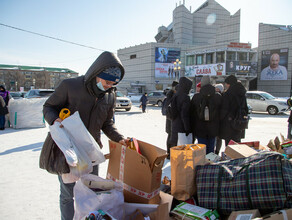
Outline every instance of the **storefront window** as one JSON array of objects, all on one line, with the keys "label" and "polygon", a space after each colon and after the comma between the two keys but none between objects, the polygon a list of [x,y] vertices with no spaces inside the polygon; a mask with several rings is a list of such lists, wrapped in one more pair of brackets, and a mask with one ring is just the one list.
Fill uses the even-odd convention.
[{"label": "storefront window", "polygon": [[236,52],[231,51],[227,51],[227,60],[236,60]]},{"label": "storefront window", "polygon": [[186,59],[186,64],[187,66],[194,65],[195,64],[194,60],[195,61],[194,55],[190,55],[192,56],[187,56]]},{"label": "storefront window", "polygon": [[212,64],[213,62],[213,53],[210,53],[206,54],[206,64]]},{"label": "storefront window", "polygon": [[203,64],[203,55],[197,55],[196,58],[196,64],[198,65]]},{"label": "storefront window", "polygon": [[226,53],[222,52],[217,52],[216,55],[216,63],[221,63],[225,62],[224,55]]}]

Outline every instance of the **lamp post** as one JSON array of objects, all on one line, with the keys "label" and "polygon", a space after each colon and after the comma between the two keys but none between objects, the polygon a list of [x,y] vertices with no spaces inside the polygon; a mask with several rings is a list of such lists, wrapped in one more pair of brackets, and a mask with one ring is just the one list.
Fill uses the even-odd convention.
[{"label": "lamp post", "polygon": [[175,59],[177,60],[172,64],[174,64],[175,78],[177,80],[179,80],[180,76],[179,77],[181,68],[180,64],[181,66],[181,61],[179,59]]}]

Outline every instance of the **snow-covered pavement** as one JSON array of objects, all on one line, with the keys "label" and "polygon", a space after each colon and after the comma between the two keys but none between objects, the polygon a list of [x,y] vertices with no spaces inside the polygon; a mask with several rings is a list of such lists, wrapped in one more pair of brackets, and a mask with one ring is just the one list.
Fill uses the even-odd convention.
[{"label": "snow-covered pavement", "polygon": [[[4,220],[13,218],[24,219],[49,219],[51,220],[60,219],[59,202],[59,183],[56,175],[50,174],[43,170],[39,169],[39,156],[43,142],[48,131],[48,127],[43,128],[27,129],[14,129],[10,128],[0,132],[0,219]],[[134,137],[164,149],[166,149],[165,117],[161,115],[160,107],[154,106],[147,106],[147,113],[142,113],[138,107],[138,103],[134,103],[133,109],[129,112],[121,111],[116,111],[116,126],[125,137]],[[259,140],[262,145],[266,145],[270,139],[273,139],[281,133],[286,137],[288,124],[287,122],[288,114],[273,116],[266,114],[252,114],[249,127],[246,133],[246,138],[242,141],[250,141]],[[166,175],[170,177],[170,162],[167,160],[164,165],[162,177]],[[105,177],[107,170],[107,162],[100,165],[100,176]],[[108,153],[108,138],[103,134],[102,141],[104,145],[103,152]]]}]

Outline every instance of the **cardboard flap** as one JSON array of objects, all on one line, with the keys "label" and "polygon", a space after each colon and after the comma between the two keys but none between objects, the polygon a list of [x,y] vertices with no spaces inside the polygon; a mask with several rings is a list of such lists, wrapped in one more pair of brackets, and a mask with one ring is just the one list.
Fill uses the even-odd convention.
[{"label": "cardboard flap", "polygon": [[[160,166],[160,164],[167,156],[167,152],[153,145],[146,143],[142,141],[138,140],[140,150],[142,155],[146,157],[149,163],[151,171],[155,167]],[[150,146],[152,147],[149,147]]]}]

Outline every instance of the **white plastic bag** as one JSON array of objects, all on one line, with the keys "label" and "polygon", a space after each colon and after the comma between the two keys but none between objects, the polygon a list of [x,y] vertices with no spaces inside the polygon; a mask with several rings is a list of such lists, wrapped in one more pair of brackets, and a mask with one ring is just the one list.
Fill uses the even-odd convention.
[{"label": "white plastic bag", "polygon": [[186,134],[187,133],[178,133],[178,139],[177,146],[183,145],[186,144],[192,144],[193,139],[192,137],[192,133],[189,133],[188,137]]},{"label": "white plastic bag", "polygon": [[62,125],[63,125],[73,143],[77,146],[79,150],[81,149],[85,151],[91,160],[92,161],[92,165],[96,165],[101,163],[105,161],[105,157],[101,151],[99,146],[95,140],[84,125],[79,115],[78,111],[74,113],[74,114],[67,118],[62,121]]},{"label": "white plastic bag", "polygon": [[[73,190],[74,192],[75,211],[73,220],[78,220],[83,219],[91,212],[100,209],[107,212],[115,218],[118,219],[123,219],[124,213],[124,201],[123,190],[122,185],[111,180],[107,180],[92,174],[88,174],[82,176],[76,183]],[[113,183],[114,188],[103,193],[97,193],[91,190],[85,183],[87,181],[100,182],[107,183]]]}]

